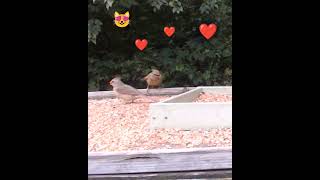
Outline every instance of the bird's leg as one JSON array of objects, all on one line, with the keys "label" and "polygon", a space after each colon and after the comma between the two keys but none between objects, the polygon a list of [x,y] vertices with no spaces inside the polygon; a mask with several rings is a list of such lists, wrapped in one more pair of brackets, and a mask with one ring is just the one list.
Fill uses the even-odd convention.
[{"label": "bird's leg", "polygon": [[149,83],[147,86],[147,94],[149,94]]}]

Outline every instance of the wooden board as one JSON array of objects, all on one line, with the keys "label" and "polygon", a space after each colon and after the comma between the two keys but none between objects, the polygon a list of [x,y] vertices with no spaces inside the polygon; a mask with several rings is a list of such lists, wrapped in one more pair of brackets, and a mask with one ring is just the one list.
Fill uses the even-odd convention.
[{"label": "wooden board", "polygon": [[200,94],[202,92],[207,92],[215,94],[221,94],[232,95],[232,86],[223,86],[211,87],[201,86],[189,91],[179,95],[170,98],[161,102],[150,104],[149,112],[150,128],[154,129],[161,128],[180,128],[188,130],[197,129],[228,128],[232,128],[232,101],[228,102],[193,102]]},{"label": "wooden board", "polygon": [[172,103],[150,104],[149,116],[150,122],[149,126],[151,129],[164,128],[179,128],[187,130],[198,129],[226,128],[232,128],[232,103],[228,102],[221,102],[217,103],[196,103],[198,104],[190,103]]},{"label": "wooden board", "polygon": [[214,180],[231,180],[232,178],[232,170],[214,170],[212,171],[193,171],[187,172],[183,171],[183,172],[167,172],[161,173],[147,173],[127,174],[106,175],[90,175],[89,174],[88,179],[93,180],[116,179],[123,179],[125,180],[129,178],[132,179],[142,180],[141,179],[145,180],[162,179],[160,180],[173,179],[199,179]]},{"label": "wooden board", "polygon": [[189,103],[193,102],[200,94],[202,92],[210,93],[215,94],[219,94],[232,95],[232,86],[199,86],[199,87],[191,89],[190,90],[183,93],[174,97],[172,97],[162,102],[163,103],[181,103],[179,102]]},{"label": "wooden board", "polygon": [[193,89],[189,91],[183,93],[176,96],[171,97],[168,99],[161,102],[162,103],[174,103],[187,102],[191,102],[195,100],[199,95],[202,91],[202,88],[197,88]]},{"label": "wooden board", "polygon": [[89,153],[88,160],[88,175],[114,175],[135,173],[133,174],[142,173],[164,173],[184,171],[207,171],[232,170],[232,150],[230,146],[226,148],[208,148],[186,149],[165,150],[159,151],[154,150],[150,151],[110,153]]},{"label": "wooden board", "polygon": [[[190,90],[195,89],[195,87],[178,87],[176,88],[167,88],[151,89],[149,90],[149,94],[147,95],[153,96],[170,95],[177,95],[186,92]],[[115,95],[113,91],[98,91],[94,92],[88,92],[88,99],[96,99],[111,98],[115,98]],[[137,89],[140,91],[145,94],[146,94],[146,89]]]}]

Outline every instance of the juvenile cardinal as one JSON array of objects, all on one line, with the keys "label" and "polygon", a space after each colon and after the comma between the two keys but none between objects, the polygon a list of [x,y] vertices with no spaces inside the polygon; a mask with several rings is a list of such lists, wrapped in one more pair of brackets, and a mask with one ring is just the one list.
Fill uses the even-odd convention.
[{"label": "juvenile cardinal", "polygon": [[152,69],[152,72],[148,74],[148,75],[143,78],[147,83],[147,93],[149,93],[149,89],[150,85],[152,87],[160,87],[160,86],[162,82],[163,78],[159,70],[155,69]]},{"label": "juvenile cardinal", "polygon": [[[140,96],[145,97],[149,99],[148,97],[141,92],[136,89],[133,87],[122,82],[120,77],[115,77],[117,78],[114,78],[109,82],[112,87],[113,85],[113,90],[115,93],[115,95],[119,98],[124,100],[128,103],[129,102],[133,103],[135,99],[136,99]],[[152,101],[154,102],[153,99]]]}]

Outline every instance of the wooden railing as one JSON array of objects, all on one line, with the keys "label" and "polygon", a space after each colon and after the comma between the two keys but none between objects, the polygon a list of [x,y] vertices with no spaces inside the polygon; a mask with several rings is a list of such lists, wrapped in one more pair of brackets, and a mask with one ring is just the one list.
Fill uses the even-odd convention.
[{"label": "wooden railing", "polygon": [[92,180],[97,179],[136,179],[186,179],[190,178],[195,179],[203,178],[208,179],[231,179],[232,175],[232,150],[230,146],[226,148],[203,148],[181,149],[152,150],[146,151],[124,152],[109,153],[105,152],[101,153],[96,152],[88,154],[88,179]]},{"label": "wooden railing", "polygon": [[[195,87],[178,87],[174,88],[168,88],[150,89],[148,95],[153,96],[170,95],[177,95],[190,90],[195,89]],[[110,98],[114,98],[115,96],[114,92],[112,91],[97,91],[95,92],[88,92],[88,99],[93,99]],[[145,89],[137,89],[140,91],[145,94],[146,94],[147,90]]]}]

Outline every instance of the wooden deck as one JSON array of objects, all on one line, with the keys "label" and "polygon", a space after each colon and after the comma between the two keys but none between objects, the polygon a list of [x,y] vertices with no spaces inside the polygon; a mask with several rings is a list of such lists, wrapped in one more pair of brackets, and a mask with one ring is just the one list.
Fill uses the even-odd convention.
[{"label": "wooden deck", "polygon": [[226,148],[203,148],[181,149],[173,149],[144,151],[128,152],[104,153],[88,153],[88,179],[92,180],[95,179],[128,179],[126,178],[135,179],[171,179],[204,178],[208,179],[212,178],[217,179],[230,179],[232,176],[232,150],[230,146]]},{"label": "wooden deck", "polygon": [[[195,89],[195,87],[179,87],[175,88],[168,88],[150,89],[149,92],[148,96],[154,96],[171,95],[177,95],[186,92],[190,90]],[[115,96],[114,92],[112,91],[97,91],[95,92],[88,92],[88,99],[95,99],[110,98],[114,98]],[[140,91],[144,94],[146,94],[146,89],[137,89]]]}]

